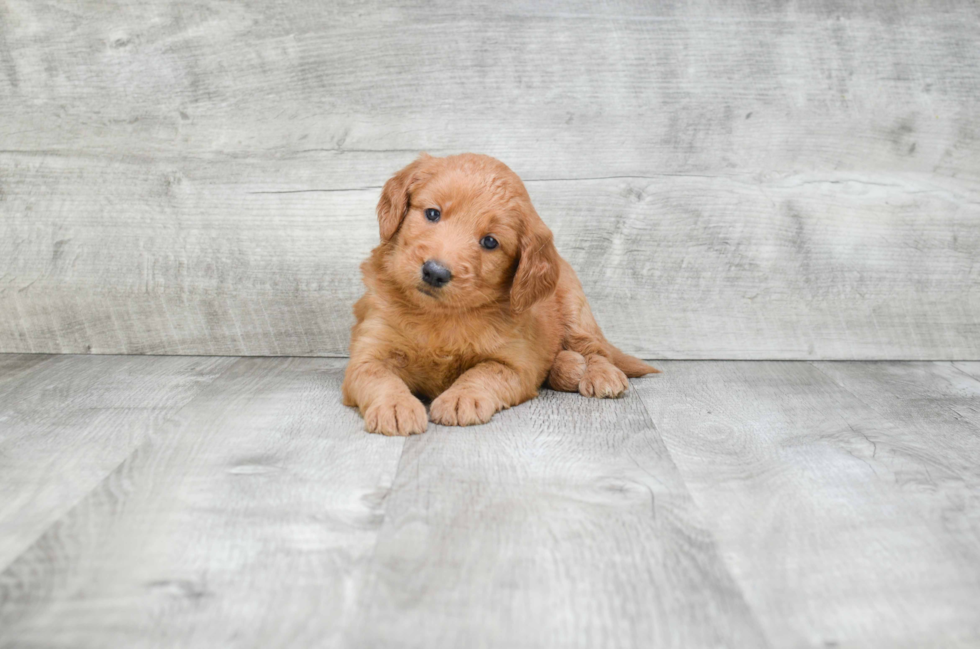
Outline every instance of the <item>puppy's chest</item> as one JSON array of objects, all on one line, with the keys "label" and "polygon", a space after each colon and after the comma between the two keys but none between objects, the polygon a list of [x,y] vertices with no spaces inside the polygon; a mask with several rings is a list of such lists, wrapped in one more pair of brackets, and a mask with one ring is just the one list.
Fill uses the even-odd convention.
[{"label": "puppy's chest", "polygon": [[462,373],[493,356],[493,351],[503,343],[498,336],[488,335],[484,332],[467,337],[458,331],[427,332],[408,329],[402,332],[403,344],[392,353],[403,379],[413,391],[433,397],[438,395],[452,384]]}]

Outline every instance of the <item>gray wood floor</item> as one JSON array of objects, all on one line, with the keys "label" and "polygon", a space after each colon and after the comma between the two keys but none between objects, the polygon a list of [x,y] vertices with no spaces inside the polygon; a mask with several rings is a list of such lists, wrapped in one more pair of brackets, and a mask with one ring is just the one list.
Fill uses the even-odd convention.
[{"label": "gray wood floor", "polygon": [[0,355],[0,646],[7,647],[911,647],[980,646],[980,363],[665,362],[662,376],[636,381],[624,400],[596,401],[550,391],[476,429],[439,428],[408,440],[366,435],[355,412],[339,404],[342,359]]}]

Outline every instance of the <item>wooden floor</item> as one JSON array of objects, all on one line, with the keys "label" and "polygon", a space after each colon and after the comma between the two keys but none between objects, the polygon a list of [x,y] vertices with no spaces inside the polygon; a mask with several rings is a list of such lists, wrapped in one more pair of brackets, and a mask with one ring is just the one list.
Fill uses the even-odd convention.
[{"label": "wooden floor", "polygon": [[980,363],[664,362],[661,376],[635,381],[625,399],[601,402],[553,392],[498,416],[487,426],[463,429],[438,427],[406,440],[364,434],[357,414],[339,403],[344,361],[331,359],[0,355],[0,647],[703,647],[947,647],[980,645]]}]

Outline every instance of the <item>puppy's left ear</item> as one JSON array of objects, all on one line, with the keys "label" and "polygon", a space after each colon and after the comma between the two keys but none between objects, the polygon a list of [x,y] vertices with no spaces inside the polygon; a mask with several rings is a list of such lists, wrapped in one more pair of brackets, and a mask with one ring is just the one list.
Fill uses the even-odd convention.
[{"label": "puppy's left ear", "polygon": [[398,172],[385,183],[377,207],[380,236],[382,243],[387,242],[396,232],[407,213],[412,187],[421,180],[421,168],[432,157],[423,152],[420,157]]},{"label": "puppy's left ear", "polygon": [[557,286],[559,275],[559,257],[553,242],[553,234],[531,207],[531,213],[527,221],[530,227],[520,238],[520,247],[518,264],[511,290],[511,307],[515,313],[523,312],[535,303],[551,295]]}]

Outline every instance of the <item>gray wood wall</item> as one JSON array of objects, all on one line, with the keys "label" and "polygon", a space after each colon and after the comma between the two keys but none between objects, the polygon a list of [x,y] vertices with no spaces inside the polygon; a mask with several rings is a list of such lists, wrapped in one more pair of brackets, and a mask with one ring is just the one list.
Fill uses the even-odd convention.
[{"label": "gray wood wall", "polygon": [[357,265],[377,240],[373,208],[383,181],[423,149],[436,155],[471,150],[500,157],[525,178],[539,211],[555,232],[560,250],[577,268],[606,334],[623,348],[650,358],[980,359],[980,4],[972,0],[689,2],[535,2],[385,3],[372,0],[320,3],[297,0],[162,1],[0,0],[0,352],[345,355],[353,302],[361,291]]}]

